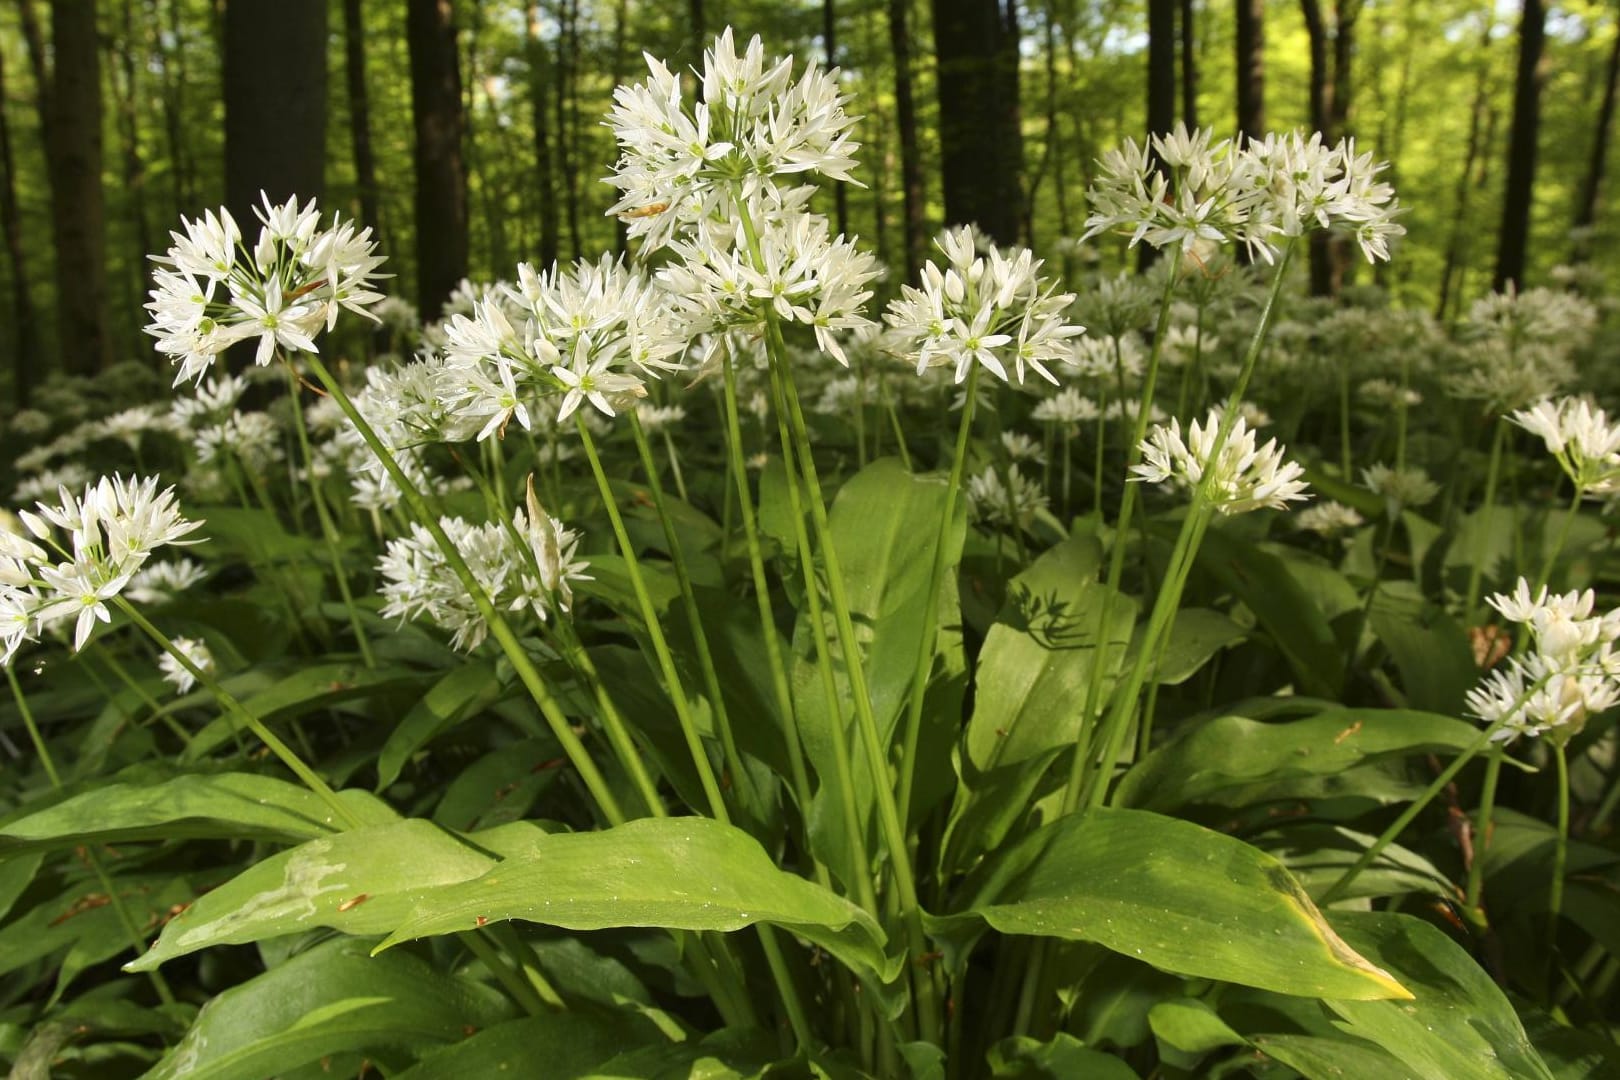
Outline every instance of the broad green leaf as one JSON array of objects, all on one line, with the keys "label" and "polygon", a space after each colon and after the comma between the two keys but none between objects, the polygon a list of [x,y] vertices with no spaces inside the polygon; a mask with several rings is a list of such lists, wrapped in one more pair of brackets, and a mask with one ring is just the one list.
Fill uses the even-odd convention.
[{"label": "broad green leaf", "polygon": [[502,695],[503,690],[492,661],[468,661],[445,674],[403,717],[384,745],[377,760],[378,779],[377,790],[383,790],[394,782],[410,756],[446,730],[490,704]]},{"label": "broad green leaf", "polygon": [[995,1080],[1069,1080],[1082,1077],[1092,1080],[1137,1080],[1138,1075],[1119,1057],[1089,1048],[1071,1035],[1061,1032],[1049,1042],[1043,1043],[1029,1037],[1008,1037],[992,1047],[989,1056],[990,1076]]},{"label": "broad green leaf", "polygon": [[1160,1002],[1149,1011],[1149,1024],[1154,1034],[1162,1043],[1188,1054],[1204,1054],[1221,1047],[1245,1045],[1246,1040],[1223,1021],[1210,1006],[1200,1000],[1188,998]]},{"label": "broad green leaf", "polygon": [[[1249,839],[1253,844],[1278,856],[1313,897],[1334,886],[1375,841],[1375,837],[1338,826],[1312,824],[1287,824]],[[1427,894],[1447,898],[1455,896],[1457,887],[1428,859],[1392,842],[1339,894],[1341,899]]]},{"label": "broad green leaf", "polygon": [[1499,504],[1490,508],[1489,514],[1483,507],[1465,515],[1461,518],[1445,554],[1444,567],[1448,583],[1459,591],[1466,587],[1471,568],[1477,564],[1483,568],[1482,583],[1485,588],[1505,584],[1514,558],[1514,549],[1521,511],[1517,506]]},{"label": "broad green leaf", "polygon": [[463,1041],[424,1056],[418,1064],[397,1076],[395,1080],[457,1080],[505,1075],[516,1077],[543,1077],[547,1080],[572,1080],[597,1072],[595,1067],[624,1052],[627,1044],[654,1041],[657,1031],[629,1013],[605,1014],[575,1011],[570,1013],[530,1017],[509,1021],[477,1033]]},{"label": "broad green leaf", "polygon": [[967,756],[977,774],[1016,764],[1076,741],[1084,722],[1082,707],[1097,657],[1104,656],[1107,667],[1101,700],[1105,700],[1135,619],[1135,602],[1115,592],[1106,627],[1100,624],[1109,589],[1095,580],[1101,547],[1091,537],[1076,537],[1056,545],[1010,583],[1007,605],[985,639],[975,677],[975,705],[965,741]]},{"label": "broad green leaf", "polygon": [[1344,656],[1323,611],[1291,572],[1285,560],[1217,527],[1207,530],[1197,556],[1197,565],[1216,579],[1251,610],[1291,666],[1302,692],[1335,697],[1344,677]]},{"label": "broad green leaf", "polygon": [[1443,933],[1419,919],[1391,913],[1336,913],[1332,922],[1351,946],[1393,973],[1412,992],[1413,1000],[1403,1002],[1331,1000],[1326,1003],[1349,1033],[1379,1045],[1425,1080],[1552,1080],[1552,1074],[1536,1052],[1511,1004],[1485,971]]},{"label": "broad green leaf", "polygon": [[591,1080],[763,1080],[780,1056],[780,1045],[766,1033],[756,1030],[723,1029],[699,1039],[629,1050],[611,1059],[590,1075]]},{"label": "broad green leaf", "polygon": [[542,794],[555,782],[559,772],[567,767],[566,759],[549,733],[542,737],[497,743],[495,748],[464,769],[448,786],[431,816],[439,824],[463,832],[492,827],[526,817]]},{"label": "broad green leaf", "polygon": [[383,947],[422,937],[471,929],[489,922],[519,919],[577,930],[648,926],[707,931],[734,931],[760,922],[778,925],[826,949],[849,966],[887,982],[883,932],[863,910],[814,883],[777,868],[758,842],[740,830],[703,817],[641,819],[601,832],[536,836],[531,851],[506,860],[479,878],[440,889],[433,898],[431,913],[405,922],[390,935]]},{"label": "broad green leaf", "polygon": [[1225,805],[1239,805],[1294,777],[1333,776],[1364,763],[1423,752],[1455,752],[1476,741],[1478,726],[1450,717],[1408,710],[1338,709],[1285,723],[1265,723],[1237,716],[1225,716],[1184,727],[1177,736],[1130,769],[1120,783],[1117,800],[1122,805],[1163,811],[1202,801],[1217,801]]},{"label": "broad green leaf", "polygon": [[315,948],[266,973],[219,994],[204,1007],[185,1037],[143,1080],[260,1080],[340,1052],[396,1052],[414,1056],[432,1048],[460,1041],[468,1028],[485,1028],[508,1017],[510,1009],[498,991],[472,981],[445,975],[403,950],[372,958],[366,943],[340,937]]},{"label": "broad green leaf", "polygon": [[[1154,673],[1157,682],[1164,685],[1179,685],[1198,671],[1219,651],[1244,638],[1248,631],[1227,616],[1210,609],[1192,607],[1178,610],[1173,620],[1167,641]],[[1133,651],[1138,638],[1133,638]]]},{"label": "broad green leaf", "polygon": [[1428,603],[1407,583],[1393,583],[1380,588],[1369,614],[1369,622],[1378,639],[1384,644],[1400,673],[1407,703],[1418,709],[1448,715],[1460,715],[1466,694],[1478,682],[1479,673],[1465,630],[1439,607]]},{"label": "broad green leaf", "polygon": [[1406,1080],[1414,1075],[1403,1063],[1373,1043],[1348,1037],[1335,1038],[1287,1033],[1254,1036],[1250,1041],[1252,1046],[1271,1059],[1296,1070],[1307,1080]]},{"label": "broad green leaf", "polygon": [[[82,878],[55,896],[16,915],[0,929],[0,976],[61,953],[61,958],[54,965],[56,993],[60,993],[78,973],[134,948],[129,933],[100,883]],[[125,874],[110,877],[118,895],[138,926],[152,925],[168,914],[171,907],[192,900],[192,887],[184,877]]]},{"label": "broad green leaf", "polygon": [[[80,794],[42,810],[29,813],[26,808],[0,827],[0,859],[39,849],[175,838],[229,838],[295,842],[325,835],[338,827],[331,811],[320,798],[301,786],[267,776],[239,773],[167,775],[116,782]],[[348,789],[338,797],[363,820],[375,823],[394,819],[394,813],[369,793]]]},{"label": "broad green leaf", "polygon": [[1000,880],[987,884],[972,909],[938,923],[956,923],[976,917],[1002,933],[1040,935],[1094,943],[1179,975],[1216,979],[1295,995],[1357,999],[1407,998],[1409,994],[1396,979],[1346,946],[1279,860],[1232,837],[1179,820],[1137,810],[1102,809],[1062,819],[1035,834],[1009,855]]},{"label": "broad green leaf", "polygon": [[385,934],[404,923],[433,913],[436,887],[472,880],[494,868],[501,858],[528,855],[545,834],[530,823],[517,823],[460,838],[433,823],[415,819],[357,829],[314,840],[256,863],[230,881],[198,897],[187,909],[168,921],[154,946],[127,968],[133,971],[151,970],[172,959],[210,946],[251,942],[326,926],[356,936]]}]

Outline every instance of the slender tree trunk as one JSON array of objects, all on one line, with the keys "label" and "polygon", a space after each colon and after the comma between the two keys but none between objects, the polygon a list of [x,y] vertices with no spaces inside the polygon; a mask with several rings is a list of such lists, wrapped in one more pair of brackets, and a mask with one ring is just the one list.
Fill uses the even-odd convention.
[{"label": "slender tree trunk", "polygon": [[575,73],[578,57],[578,0],[561,0],[559,7],[559,39],[557,71],[558,84],[555,104],[559,169],[561,174],[571,258],[578,258],[582,251],[580,220],[578,169],[575,158],[574,117],[577,111]]},{"label": "slender tree trunk", "polygon": [[1195,0],[1180,0],[1179,10],[1181,61],[1182,119],[1189,130],[1196,130],[1200,127],[1197,101],[1199,87],[1196,9]]},{"label": "slender tree trunk", "polygon": [[[1176,38],[1175,27],[1177,0],[1148,0],[1147,94],[1146,98],[1147,136],[1168,135],[1175,126],[1176,90]],[[1138,248],[1138,269],[1145,270],[1155,262],[1158,254],[1157,248],[1142,243]],[[1152,151],[1155,167],[1163,171],[1163,165],[1157,153]]]},{"label": "slender tree trunk", "polygon": [[[839,66],[838,53],[836,0],[822,0],[822,25],[827,67],[832,70]],[[840,181],[834,183],[834,222],[837,234],[848,235],[848,196],[846,184]]]},{"label": "slender tree trunk", "polygon": [[1016,130],[1017,102],[1007,98],[1017,79],[1010,78],[1005,15],[995,0],[933,0],[945,213],[949,224],[974,223],[1001,244],[1016,243],[1020,219],[1019,177],[1021,141]]},{"label": "slender tree trunk", "polygon": [[1265,133],[1264,86],[1264,0],[1235,0],[1236,17],[1237,131],[1247,139],[1260,139]]},{"label": "slender tree trunk", "polygon": [[126,280],[127,293],[119,304],[115,320],[118,325],[119,353],[128,348],[132,356],[145,352],[155,364],[158,356],[144,347],[146,340],[139,330],[139,314],[145,297],[149,262],[147,257],[154,250],[147,212],[145,159],[142,155],[136,105],[141,95],[140,71],[135,52],[140,43],[135,34],[134,0],[122,0],[119,12],[119,32],[106,38],[113,72],[110,82],[116,111],[116,130],[120,144],[123,188],[130,228],[128,239],[130,256]]},{"label": "slender tree trunk", "polygon": [[[296,195],[302,200],[323,195],[327,105],[326,84],[327,6],[324,0],[279,0],[277,4],[229,3],[224,10],[225,201],[251,241],[255,236],[253,208],[261,203],[260,192],[276,204]],[[276,78],[266,78],[267,59],[273,62]]]},{"label": "slender tree trunk", "polygon": [[15,404],[21,409],[29,404],[41,357],[36,313],[32,301],[26,251],[22,240],[21,217],[16,196],[16,171],[8,120],[4,106],[5,100],[4,50],[0,50],[0,170],[4,173],[0,186],[0,224],[12,269],[12,324],[16,329],[12,362],[12,385]]},{"label": "slender tree trunk", "polygon": [[894,90],[897,132],[899,139],[899,165],[902,200],[902,240],[904,279],[914,281],[923,260],[926,241],[925,196],[918,140],[918,132],[913,83],[909,21],[909,0],[887,0],[889,37],[894,67]]},{"label": "slender tree trunk", "polygon": [[[111,344],[107,316],[108,287],[105,252],[105,214],[102,181],[102,113],[96,0],[56,0],[51,6],[52,53],[48,93],[41,98],[42,121],[50,183],[56,270],[58,339],[62,370],[84,374],[95,374],[111,361]],[[38,25],[27,36],[37,76],[47,68],[42,56],[33,57]],[[30,3],[22,4],[32,23]]]},{"label": "slender tree trunk", "polygon": [[1513,115],[1509,144],[1508,171],[1505,184],[1503,221],[1501,225],[1493,290],[1499,292],[1522,285],[1527,253],[1539,130],[1541,86],[1544,78],[1543,57],[1546,12],[1542,0],[1524,0],[1520,30],[1520,48],[1515,84]]},{"label": "slender tree trunk", "polygon": [[[616,87],[625,83],[627,76],[627,38],[629,30],[629,0],[616,0],[613,9],[614,13],[612,36],[611,84]],[[618,217],[614,224],[615,253],[622,256],[627,252],[629,241],[627,220]]]},{"label": "slender tree trunk", "polygon": [[1453,289],[1453,283],[1463,256],[1472,194],[1476,187],[1473,178],[1476,162],[1480,160],[1483,142],[1482,129],[1488,107],[1492,61],[1491,51],[1495,27],[1494,6],[1483,12],[1484,25],[1477,54],[1478,60],[1464,160],[1454,190],[1454,211],[1440,279],[1435,314],[1436,319],[1445,320]]},{"label": "slender tree trunk", "polygon": [[542,267],[549,267],[558,260],[559,216],[554,190],[554,173],[550,143],[548,105],[548,51],[542,36],[541,4],[534,2],[529,5],[527,43],[530,100],[534,132],[534,154],[539,204],[539,237],[538,258]]},{"label": "slender tree trunk", "polygon": [[1571,262],[1584,262],[1590,256],[1591,234],[1597,220],[1599,202],[1606,176],[1616,102],[1617,85],[1620,81],[1620,19],[1617,19],[1613,41],[1607,63],[1604,87],[1597,119],[1592,152],[1574,217],[1575,237]]},{"label": "slender tree trunk", "polygon": [[350,109],[350,136],[357,182],[360,220],[363,224],[371,226],[380,240],[383,231],[380,210],[379,190],[370,132],[370,99],[366,80],[365,57],[366,36],[362,0],[344,0],[345,70]]},{"label": "slender tree trunk", "polygon": [[1309,122],[1312,128],[1326,135],[1330,123],[1332,88],[1329,36],[1319,0],[1301,0],[1301,9],[1307,28],[1309,55]]},{"label": "slender tree trunk", "polygon": [[[1059,92],[1059,81],[1056,62],[1058,47],[1055,4],[1049,4],[1046,14],[1045,35],[1045,48],[1047,149],[1051,156],[1059,235],[1067,240],[1074,237],[1068,197],[1068,182],[1065,151],[1066,141],[1063,134]],[[1033,223],[1028,229],[1033,244]],[[1029,202],[1033,206],[1034,198],[1031,190]],[[1065,253],[1065,267],[1070,257]]]},{"label": "slender tree trunk", "polygon": [[415,140],[414,159],[416,182],[415,221],[419,308],[424,319],[434,319],[467,272],[468,256],[466,179],[462,159],[463,110],[457,37],[452,0],[409,0],[406,23],[410,59]]}]

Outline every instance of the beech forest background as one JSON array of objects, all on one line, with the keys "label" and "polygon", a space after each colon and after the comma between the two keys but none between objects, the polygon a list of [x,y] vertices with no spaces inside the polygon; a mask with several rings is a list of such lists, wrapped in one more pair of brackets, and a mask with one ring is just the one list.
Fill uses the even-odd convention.
[{"label": "beech forest background", "polygon": [[432,0],[4,0],[0,5],[0,216],[6,246],[0,262],[0,398],[21,407],[49,373],[91,374],[118,363],[159,364],[142,327],[150,261],[181,217],[223,204],[247,222],[261,188],[274,199],[312,195],[376,228],[396,276],[390,290],[435,314],[460,281],[510,278],[515,262],[566,260],[624,246],[621,226],[604,215],[612,138],[600,122],[616,84],[642,71],[641,49],[689,65],[722,26],[765,37],[768,51],[835,63],[862,107],[863,188],[843,185],[834,203],[838,228],[861,235],[903,281],[941,225],[973,221],[1002,243],[1026,242],[1072,278],[1128,265],[1121,240],[1077,246],[1094,159],[1120,141],[1185,122],[1223,135],[1300,127],[1356,136],[1359,146],[1389,160],[1408,232],[1397,258],[1373,274],[1324,247],[1312,251],[1311,290],[1321,293],[1380,288],[1395,305],[1424,307],[1449,320],[1484,290],[1617,270],[1613,215],[1605,195],[1620,55],[1620,3],[1489,0],[780,0],[549,0],[539,3]]}]

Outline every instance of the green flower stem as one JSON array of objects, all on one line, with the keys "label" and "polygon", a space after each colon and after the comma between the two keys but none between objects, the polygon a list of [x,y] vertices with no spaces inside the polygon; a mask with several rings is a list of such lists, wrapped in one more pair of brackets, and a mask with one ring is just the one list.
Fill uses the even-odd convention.
[{"label": "green flower stem", "polygon": [[335,579],[349,619],[351,629],[365,665],[369,670],[376,667],[375,658],[354,601],[338,545],[338,533],[326,504],[321,483],[313,471],[313,457],[305,425],[300,399],[300,381],[290,362],[285,361],[289,385],[289,395],[293,410],[293,426],[296,432],[305,474]]},{"label": "green flower stem", "polygon": [[1555,957],[1558,926],[1561,916],[1566,874],[1570,810],[1569,776],[1566,746],[1561,739],[1551,738],[1557,770],[1557,829],[1554,853],[1553,871],[1549,889],[1547,941],[1548,962],[1550,971],[1556,969]]},{"label": "green flower stem", "polygon": [[814,1047],[814,1038],[809,1020],[792,975],[777,939],[774,926],[760,922],[756,927],[765,957],[782,997],[785,1011],[799,1051],[806,1051]]},{"label": "green flower stem", "polygon": [[1574,520],[1577,516],[1585,492],[1577,485],[1574,495],[1552,547],[1546,556],[1537,579],[1539,583],[1551,589],[1551,574],[1566,543]]},{"label": "green flower stem", "polygon": [[1373,577],[1358,614],[1353,632],[1350,636],[1346,666],[1347,671],[1353,667],[1360,653],[1361,640],[1366,630],[1388,560],[1390,548],[1393,542],[1393,535],[1399,515],[1391,512],[1393,506],[1386,502],[1385,519],[1381,538],[1378,544]]},{"label": "green flower stem", "polygon": [[1620,769],[1610,779],[1609,786],[1588,825],[1587,830],[1595,832],[1605,827],[1620,801]]},{"label": "green flower stem", "polygon": [[894,401],[891,394],[887,379],[880,375],[878,382],[880,397],[896,440],[897,451],[903,466],[909,472],[913,468],[905,436]]},{"label": "green flower stem", "polygon": [[[1102,706],[1102,688],[1105,676],[1107,642],[1099,640],[1112,620],[1113,604],[1123,577],[1128,535],[1138,495],[1138,485],[1127,481],[1122,494],[1101,611],[1099,615],[1096,657],[1089,674],[1081,715],[1081,728],[1061,805],[1063,814],[1071,813],[1079,806],[1081,791],[1090,769],[1094,721]],[[1132,439],[1126,448],[1126,478],[1141,459],[1141,449],[1155,392],[1164,341],[1168,333],[1172,301],[1178,273],[1173,269],[1166,274],[1166,285],[1161,297],[1154,336],[1135,419]],[[1106,421],[1106,397],[1104,393],[1098,421],[1095,508],[1100,528],[1102,519],[1102,487]]]},{"label": "green flower stem", "polygon": [[863,469],[867,466],[868,459],[866,444],[865,401],[865,366],[858,358],[855,364],[857,385],[856,404],[854,411],[854,423],[857,446],[857,467]]},{"label": "green flower stem", "polygon": [[1483,922],[1480,916],[1480,908],[1485,850],[1489,847],[1493,826],[1492,816],[1504,752],[1499,748],[1493,748],[1488,760],[1480,803],[1473,826],[1472,856],[1468,870],[1465,892],[1465,909],[1469,916]]},{"label": "green flower stem", "polygon": [[[611,746],[641,797],[649,815],[663,818],[667,813],[656,787],[618,709],[606,691],[595,665],[571,622],[560,613],[549,625],[561,646],[557,651],[591,690]],[[498,520],[538,581],[542,577],[532,543],[518,532],[511,514],[504,512],[489,480],[477,467],[468,467],[458,454],[451,453],[480,489],[491,517]]]},{"label": "green flower stem", "polygon": [[661,434],[672,477],[678,497],[684,502],[690,502],[681,467],[677,450],[667,423],[663,428]]},{"label": "green flower stem", "polygon": [[1351,432],[1351,415],[1349,381],[1349,364],[1340,364],[1338,369],[1339,431],[1342,478],[1347,482],[1353,482],[1353,466]]},{"label": "green flower stem", "polygon": [[874,786],[874,798],[897,889],[900,915],[906,928],[913,978],[919,1034],[924,1041],[940,1045],[942,1032],[933,977],[922,959],[928,950],[908,848],[889,774],[889,765],[875,719],[837,552],[831,536],[826,507],[809,443],[808,432],[790,373],[786,369],[785,348],[775,316],[767,316],[766,337],[772,367],[778,370],[799,468],[804,481],[817,543],[824,560],[827,582],[857,720]]},{"label": "green flower stem", "polygon": [[1400,355],[1400,373],[1399,394],[1396,405],[1397,439],[1396,443],[1395,468],[1399,471],[1405,470],[1408,429],[1408,408],[1406,398],[1409,381],[1409,361],[1404,350]]},{"label": "green flower stem", "polygon": [[758,803],[758,796],[738,750],[707,633],[704,627],[681,545],[668,510],[663,488],[649,443],[634,411],[629,411],[628,419],[671,559],[674,573],[696,649],[705,692],[709,696],[716,730],[719,735],[728,771],[744,807]]},{"label": "green flower stem", "polygon": [[[812,793],[794,703],[772,607],[769,583],[765,570],[755,510],[743,462],[740,424],[732,359],[728,351],[722,361],[724,384],[723,407],[729,468],[736,490],[772,686],[778,710],[786,729],[791,781],[800,812],[808,822]],[[817,876],[823,885],[828,884],[826,867],[816,859]]]},{"label": "green flower stem", "polygon": [[457,936],[517,1003],[531,1016],[544,1015],[555,1011],[542,997],[536,985],[511,967],[481,931],[460,932]]},{"label": "green flower stem", "polygon": [[447,562],[489,626],[491,633],[542,713],[563,750],[609,824],[623,824],[625,816],[603,776],[567,720],[512,628],[476,581],[460,552],[445,532],[422,493],[418,492],[393,456],[316,354],[308,355],[312,371],[362,437],[400,489],[403,502],[436,543]]},{"label": "green flower stem", "polygon": [[122,596],[114,596],[112,601],[133,623],[169,654],[214,696],[226,713],[246,727],[302,782],[325,803],[344,828],[359,828],[364,824],[337,796],[333,789],[288,746],[221,685],[211,674],[198,666],[132,604]]},{"label": "green flower stem", "polygon": [[820,581],[808,532],[800,476],[786,420],[779,375],[773,366],[770,375],[779,435],[783,454],[790,515],[794,523],[796,547],[804,580],[806,606],[824,695],[833,716],[828,728],[833,744],[834,782],[838,787],[846,839],[856,863],[864,872],[853,875],[858,903],[874,916],[881,914],[870,874],[871,858],[866,846],[855,795],[847,731],[839,708],[842,698],[838,691],[831,646],[821,598]]},{"label": "green flower stem", "polygon": [[970,368],[964,388],[964,397],[946,490],[946,501],[931,562],[926,596],[936,609],[934,619],[925,626],[913,671],[904,730],[896,801],[902,835],[906,832],[914,780],[916,758],[929,673],[932,669],[942,615],[938,608],[938,599],[944,580],[950,542],[954,529],[957,494],[961,490],[968,445],[976,406],[980,365],[975,363]]},{"label": "green flower stem", "polygon": [[1069,527],[1069,520],[1071,512],[1072,474],[1072,425],[1065,422],[1062,426],[1060,441],[1062,457],[1062,497],[1061,504],[1065,526]]},{"label": "green flower stem", "polygon": [[657,611],[647,590],[637,555],[630,539],[588,427],[581,416],[576,424],[579,435],[626,566],[627,571],[658,664],[711,813],[719,821],[729,824],[731,819],[711,763],[691,713],[690,705],[663,633]]},{"label": "green flower stem", "polygon": [[[87,846],[83,849],[87,859],[129,939],[129,943],[137,956],[145,952],[147,945],[144,937],[106,870],[97,852]],[[11,664],[7,663],[4,667],[6,676],[23,722],[53,789],[60,790],[62,781],[46,742],[43,738]],[[160,1001],[165,1005],[174,1005],[176,1000],[166,980],[159,971],[146,972]]]},{"label": "green flower stem", "polygon": [[1107,434],[1108,424],[1106,416],[1108,401],[1106,385],[1099,386],[1098,415],[1095,422],[1096,426],[1093,471],[1093,513],[1100,527],[1102,523],[1104,482],[1104,470],[1107,447]]},{"label": "green flower stem", "polygon": [[[150,694],[146,691],[114,657],[112,651],[95,641],[97,655],[123,684],[136,694],[149,711],[146,723],[156,719],[181,741],[182,746],[189,747],[192,735]],[[89,662],[87,655],[81,654],[78,658],[87,673],[106,697],[116,703],[117,699]],[[137,722],[136,714],[129,709],[120,709],[133,724]]]},{"label": "green flower stem", "polygon": [[[1492,439],[1487,474],[1483,514],[1487,528],[1494,513],[1503,452],[1509,430],[1502,418],[1498,417],[1495,422],[1495,432]],[[1464,601],[1465,626],[1470,627],[1476,625],[1480,612],[1481,589],[1484,555],[1483,548],[1488,534],[1482,529],[1474,551]]]}]

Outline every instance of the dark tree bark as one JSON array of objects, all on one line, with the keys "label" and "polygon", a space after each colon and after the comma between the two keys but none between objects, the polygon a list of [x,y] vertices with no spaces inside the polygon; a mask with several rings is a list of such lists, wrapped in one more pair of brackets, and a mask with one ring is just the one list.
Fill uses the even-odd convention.
[{"label": "dark tree bark", "polygon": [[107,311],[108,287],[105,252],[105,212],[102,182],[102,113],[96,0],[56,0],[51,6],[52,61],[47,65],[39,39],[40,30],[28,0],[21,3],[28,54],[40,88],[39,103],[51,192],[52,228],[56,256],[57,318],[61,370],[91,375],[110,363],[111,347]]},{"label": "dark tree bark", "polygon": [[923,260],[926,241],[925,196],[918,143],[916,108],[913,85],[909,16],[909,0],[887,0],[888,27],[894,70],[894,91],[900,152],[899,168],[902,199],[902,244],[905,281],[914,280]]},{"label": "dark tree bark", "polygon": [[542,37],[541,6],[535,1],[528,8],[527,52],[529,63],[529,90],[534,132],[534,154],[539,204],[539,226],[538,261],[543,268],[549,267],[558,260],[559,228],[559,214],[554,189],[554,172],[549,130],[548,96],[549,64],[548,50]]},{"label": "dark tree bark", "polygon": [[[123,187],[130,227],[128,239],[131,247],[126,283],[129,293],[120,303],[117,321],[122,341],[118,350],[128,348],[138,355],[147,340],[139,329],[141,306],[146,298],[149,261],[147,256],[154,251],[147,211],[145,159],[142,155],[136,105],[141,96],[141,64],[137,63],[136,52],[139,42],[135,33],[134,0],[122,0],[119,12],[119,32],[105,40],[114,64],[114,75],[110,80],[116,111],[116,129],[120,144]],[[159,359],[153,351],[145,350],[155,364]]]},{"label": "dark tree bark", "polygon": [[1319,0],[1301,0],[1302,13],[1307,27],[1310,68],[1309,91],[1309,121],[1313,129],[1325,133],[1330,123],[1332,84],[1329,35]]},{"label": "dark tree bark", "polygon": [[583,253],[580,223],[580,191],[576,139],[578,123],[577,76],[579,53],[579,0],[561,0],[559,7],[559,37],[556,68],[557,92],[555,97],[558,161],[570,247],[570,257],[577,259]]},{"label": "dark tree bark", "polygon": [[16,329],[15,352],[12,361],[13,399],[19,409],[29,404],[40,361],[38,328],[30,288],[31,277],[21,231],[21,217],[16,197],[16,172],[8,121],[4,107],[5,99],[4,50],[0,50],[0,171],[4,171],[0,184],[0,229],[3,233],[12,271],[13,325]]},{"label": "dark tree bark", "polygon": [[418,281],[418,306],[424,319],[434,319],[467,271],[468,255],[466,179],[462,161],[463,110],[459,61],[451,0],[409,0],[406,21],[412,85],[412,104],[415,133],[414,166],[416,181],[415,211]]},{"label": "dark tree bark", "polygon": [[[256,236],[253,208],[261,204],[261,190],[274,204],[295,196],[303,200],[323,195],[327,104],[326,83],[327,4],[322,0],[281,0],[276,4],[234,3],[224,5],[225,201],[251,244]],[[266,78],[267,59],[274,63],[275,78]]]},{"label": "dark tree bark", "polygon": [[370,98],[367,86],[365,62],[366,39],[362,0],[344,0],[345,71],[350,110],[350,139],[356,175],[359,214],[362,224],[371,226],[380,241],[382,234],[379,191],[370,132]]},{"label": "dark tree bark", "polygon": [[1195,0],[1179,0],[1179,27],[1180,31],[1182,118],[1189,130],[1196,130],[1200,127],[1197,102],[1199,83],[1197,47],[1197,30]]},{"label": "dark tree bark", "polygon": [[994,0],[932,0],[938,73],[937,81],[945,213],[948,224],[974,223],[1001,244],[1016,243],[1021,216],[1020,169],[1022,147],[1017,125],[1016,74],[1016,44],[1010,50],[1004,12]]},{"label": "dark tree bark", "polygon": [[1597,119],[1592,152],[1574,217],[1576,235],[1571,261],[1584,262],[1590,255],[1591,231],[1596,224],[1600,199],[1606,175],[1616,103],[1617,85],[1620,81],[1620,21],[1616,23],[1614,40],[1607,63],[1604,87]]},{"label": "dark tree bark", "polygon": [[[1148,137],[1170,134],[1175,125],[1176,89],[1176,40],[1175,27],[1177,0],[1148,0],[1147,100],[1146,107]],[[1138,269],[1145,270],[1157,260],[1158,250],[1147,243],[1138,247]],[[1157,152],[1152,151],[1155,167],[1163,171]]]},{"label": "dark tree bark", "polygon": [[[1354,28],[1361,10],[1361,0],[1337,0],[1332,25],[1327,23],[1319,0],[1300,0],[1308,32],[1310,59],[1309,109],[1311,126],[1329,143],[1336,142],[1348,133],[1352,101],[1352,64],[1355,48]],[[1318,296],[1337,295],[1342,283],[1346,260],[1343,241],[1324,233],[1312,233],[1309,248],[1311,294]]]},{"label": "dark tree bark", "polygon": [[1439,286],[1435,315],[1436,319],[1445,319],[1452,296],[1454,280],[1459,270],[1467,245],[1468,220],[1472,194],[1482,183],[1474,180],[1476,162],[1482,162],[1484,147],[1489,144],[1483,127],[1489,107],[1492,62],[1491,51],[1495,26],[1494,7],[1483,12],[1484,25],[1477,54],[1479,58],[1470,113],[1469,130],[1462,167],[1459,171],[1454,191],[1454,211]]},{"label": "dark tree bark", "polygon": [[[832,70],[839,66],[838,56],[836,0],[822,0],[822,25],[827,67]],[[848,235],[848,200],[846,184],[840,181],[833,184],[834,204],[834,224],[838,235]]]},{"label": "dark tree bark", "polygon": [[1493,287],[1497,293],[1522,284],[1527,251],[1539,132],[1541,86],[1544,78],[1543,57],[1546,12],[1542,0],[1524,0],[1519,38],[1520,45],[1515,84],[1513,115],[1509,141],[1508,168],[1504,192],[1504,205]]},{"label": "dark tree bark", "polygon": [[1235,0],[1236,17],[1237,129],[1243,137],[1257,139],[1265,135],[1264,86],[1264,0]]}]

